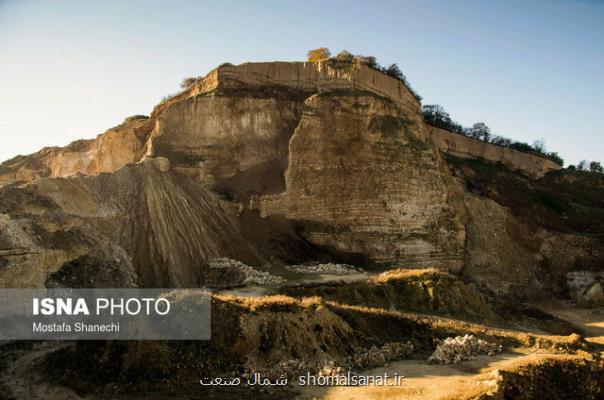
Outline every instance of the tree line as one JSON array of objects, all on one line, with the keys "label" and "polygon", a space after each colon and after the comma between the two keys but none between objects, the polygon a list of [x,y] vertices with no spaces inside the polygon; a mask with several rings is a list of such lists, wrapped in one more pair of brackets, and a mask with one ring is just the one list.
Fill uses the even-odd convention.
[{"label": "tree line", "polygon": [[422,105],[422,112],[425,122],[433,126],[447,130],[451,132],[489,143],[513,149],[518,151],[535,154],[550,159],[563,167],[565,161],[559,156],[557,152],[547,152],[544,140],[540,139],[534,142],[532,145],[524,142],[517,141],[498,135],[494,135],[489,127],[483,122],[478,122],[469,127],[464,127],[460,124],[454,121],[441,105]]},{"label": "tree line", "polygon": [[594,161],[581,160],[576,166],[570,164],[568,168],[574,170],[591,172],[598,173],[604,173],[604,168],[600,162]]}]

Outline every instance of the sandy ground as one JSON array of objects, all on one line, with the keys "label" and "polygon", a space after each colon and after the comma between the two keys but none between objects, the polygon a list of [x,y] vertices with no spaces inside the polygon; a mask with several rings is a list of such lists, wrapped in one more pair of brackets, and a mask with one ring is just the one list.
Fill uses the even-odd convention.
[{"label": "sandy ground", "polygon": [[[534,361],[551,355],[545,353],[535,354],[505,353],[493,357],[479,356],[475,360],[462,362],[456,365],[435,365],[422,360],[406,360],[393,363],[389,366],[363,371],[362,375],[378,375],[386,372],[391,376],[395,374],[406,376],[399,386],[347,387],[301,387],[297,400],[321,399],[326,400],[355,400],[360,399],[383,400],[403,399],[407,400],[426,399],[434,400],[463,399],[495,388],[498,377],[497,371],[518,363]],[[574,324],[584,330],[586,340],[594,344],[604,346],[604,309],[597,310],[577,308],[561,303],[537,305],[542,310]]]},{"label": "sandy ground", "polygon": [[409,400],[424,399],[438,400],[443,399],[461,399],[496,388],[498,377],[498,370],[519,362],[529,361],[544,356],[543,354],[535,355],[530,355],[518,353],[506,353],[494,356],[480,356],[473,360],[460,363],[456,365],[446,365],[430,364],[422,360],[406,360],[393,363],[388,366],[364,371],[362,375],[379,375],[385,372],[392,376],[396,374],[405,376],[398,387],[391,382],[391,386],[375,386],[355,387],[349,386],[315,387],[303,387],[297,400],[309,400],[314,399],[335,400],[372,399],[378,400],[409,399]]},{"label": "sandy ground", "polygon": [[542,304],[536,305],[543,310],[561,319],[572,323],[583,330],[587,341],[594,344],[604,346],[604,308],[591,309],[572,307],[570,305],[562,303],[546,304]]},{"label": "sandy ground", "polygon": [[[36,374],[32,372],[31,367],[37,362],[48,352],[60,348],[59,344],[52,342],[35,345],[33,351],[24,352],[23,355],[19,354],[11,364],[11,367],[4,371],[0,379],[0,387],[8,391],[9,398],[39,400],[43,399],[56,400],[81,400],[81,397],[76,394],[71,389],[59,386],[53,386],[43,380]],[[3,394],[0,390],[0,399]]]}]

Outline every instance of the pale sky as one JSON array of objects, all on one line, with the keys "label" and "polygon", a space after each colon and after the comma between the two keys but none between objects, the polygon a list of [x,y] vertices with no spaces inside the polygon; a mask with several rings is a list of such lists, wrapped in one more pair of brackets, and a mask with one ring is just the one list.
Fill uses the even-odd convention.
[{"label": "pale sky", "polygon": [[382,64],[398,63],[417,92],[424,97],[424,104],[442,104],[455,120],[465,125],[484,120],[495,133],[531,143],[543,137],[549,151],[558,151],[569,165],[583,159],[604,161],[604,1],[590,0],[515,0],[317,1],[154,1],[0,0],[0,160],[36,151],[45,146],[64,145],[75,139],[93,137],[134,114],[148,114],[163,96],[179,91],[179,83],[185,76],[202,75],[223,62],[240,63],[248,61],[303,60],[308,49],[324,46],[336,53],[344,48],[355,54],[375,55]]}]

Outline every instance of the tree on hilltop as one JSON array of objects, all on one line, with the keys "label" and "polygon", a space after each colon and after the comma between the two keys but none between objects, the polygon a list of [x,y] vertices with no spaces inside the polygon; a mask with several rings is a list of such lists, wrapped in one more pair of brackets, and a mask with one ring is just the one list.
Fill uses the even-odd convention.
[{"label": "tree on hilltop", "polygon": [[328,48],[322,47],[319,48],[310,50],[309,50],[307,54],[307,60],[311,62],[316,62],[328,59],[330,58],[331,54]]},{"label": "tree on hilltop", "polygon": [[508,138],[501,136],[497,135],[493,137],[492,137],[490,141],[493,144],[506,147],[510,147],[512,143],[512,140]]},{"label": "tree on hilltop", "polygon": [[439,105],[422,105],[422,111],[425,121],[431,125],[435,125],[435,122],[450,122],[451,120],[449,113],[445,111],[443,107]]},{"label": "tree on hilltop", "polygon": [[382,68],[377,61],[376,57],[372,56],[368,56],[358,55],[354,58],[361,64],[373,69],[380,70]]},{"label": "tree on hilltop", "polygon": [[478,122],[471,127],[465,130],[466,136],[481,140],[488,142],[491,136],[491,130],[486,124],[482,122]]},{"label": "tree on hilltop", "polygon": [[354,61],[354,57],[352,53],[351,53],[346,50],[341,50],[335,57],[335,61],[341,62],[344,63],[351,63]]},{"label": "tree on hilltop", "polygon": [[404,82],[407,83],[406,78],[396,63],[393,63],[388,66],[384,71],[387,75]]},{"label": "tree on hilltop", "polygon": [[188,77],[184,78],[180,85],[182,89],[187,89],[194,85],[201,77],[197,76],[198,77]]},{"label": "tree on hilltop", "polygon": [[589,165],[589,170],[592,172],[603,173],[604,171],[604,169],[601,163],[596,161],[591,161]]},{"label": "tree on hilltop", "polygon": [[532,146],[535,150],[536,151],[540,153],[546,153],[545,139],[541,138],[535,141],[534,141]]}]

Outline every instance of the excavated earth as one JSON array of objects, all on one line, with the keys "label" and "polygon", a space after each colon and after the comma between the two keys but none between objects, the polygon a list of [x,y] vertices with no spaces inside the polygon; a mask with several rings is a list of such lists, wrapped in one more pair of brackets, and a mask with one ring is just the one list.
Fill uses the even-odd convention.
[{"label": "excavated earth", "polygon": [[[417,99],[402,82],[361,65],[326,63],[249,63],[238,66],[222,65],[186,89],[157,105],[149,117],[133,116],[94,139],[77,141],[63,148],[50,148],[0,163],[0,287],[211,287],[212,291],[212,340],[203,342],[2,343],[0,349],[0,398],[16,399],[145,398],[237,398],[249,395],[266,399],[427,398],[602,398],[604,387],[598,327],[602,316],[591,309],[575,314],[577,300],[595,292],[604,268],[604,176],[561,168],[550,160],[462,137],[424,124]],[[389,371],[405,376],[401,386],[371,387],[288,387],[261,391],[245,387],[225,390],[203,388],[198,382],[202,377],[263,375],[296,377],[307,372],[333,374],[348,370],[365,373]],[[449,365],[428,363],[440,340],[471,335],[499,351]]]}]

